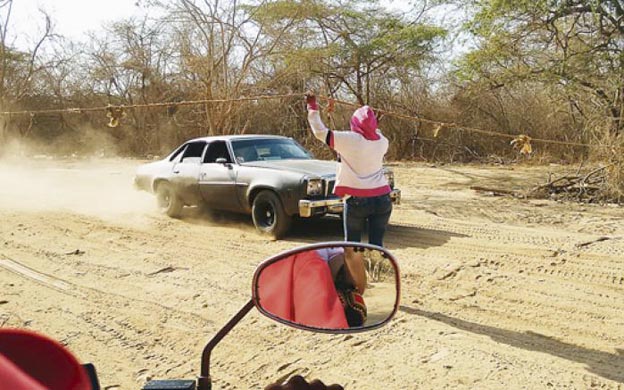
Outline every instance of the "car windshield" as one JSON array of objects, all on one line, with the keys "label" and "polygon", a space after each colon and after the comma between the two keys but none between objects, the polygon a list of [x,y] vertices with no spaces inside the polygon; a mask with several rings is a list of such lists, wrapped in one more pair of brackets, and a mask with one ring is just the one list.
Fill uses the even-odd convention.
[{"label": "car windshield", "polygon": [[257,161],[270,160],[311,159],[314,157],[308,151],[291,138],[275,138],[261,139],[255,139],[235,140],[231,142],[235,157],[239,163]]}]

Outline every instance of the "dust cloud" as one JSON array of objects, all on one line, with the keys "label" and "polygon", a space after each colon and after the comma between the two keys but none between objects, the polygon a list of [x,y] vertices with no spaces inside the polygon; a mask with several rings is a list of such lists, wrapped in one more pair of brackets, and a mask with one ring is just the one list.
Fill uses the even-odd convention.
[{"label": "dust cloud", "polygon": [[95,216],[105,219],[122,219],[133,215],[137,216],[156,213],[155,202],[153,195],[134,189],[133,180],[136,167],[145,161],[131,160],[99,155],[72,155],[60,157],[42,153],[38,149],[19,143],[4,146],[0,162],[0,204],[3,208],[18,211],[67,211]]}]

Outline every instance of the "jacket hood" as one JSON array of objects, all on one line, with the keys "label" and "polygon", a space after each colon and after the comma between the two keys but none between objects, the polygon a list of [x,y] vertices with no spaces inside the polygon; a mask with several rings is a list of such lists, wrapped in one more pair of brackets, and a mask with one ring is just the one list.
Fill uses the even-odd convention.
[{"label": "jacket hood", "polygon": [[354,112],[350,121],[350,127],[352,131],[360,134],[368,140],[376,140],[380,139],[380,135],[377,132],[377,127],[378,125],[377,120],[373,111],[369,106],[362,106]]}]

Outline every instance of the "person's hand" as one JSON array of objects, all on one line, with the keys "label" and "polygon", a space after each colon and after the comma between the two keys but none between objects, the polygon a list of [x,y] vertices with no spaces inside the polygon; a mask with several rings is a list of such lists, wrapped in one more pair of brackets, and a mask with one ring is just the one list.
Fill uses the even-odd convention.
[{"label": "person's hand", "polygon": [[318,105],[316,99],[316,97],[313,91],[307,91],[305,94],[305,98],[308,111],[309,110],[318,110]]},{"label": "person's hand", "polygon": [[317,379],[314,380],[309,383],[302,377],[298,375],[296,375],[291,378],[284,384],[275,383],[268,386],[263,390],[345,390],[342,386],[335,384],[327,386],[321,381]]},{"label": "person's hand", "polygon": [[354,286],[359,294],[363,294],[367,286],[367,277],[364,259],[362,252],[356,252],[351,246],[344,249],[345,256],[344,257],[347,274],[349,280]]}]

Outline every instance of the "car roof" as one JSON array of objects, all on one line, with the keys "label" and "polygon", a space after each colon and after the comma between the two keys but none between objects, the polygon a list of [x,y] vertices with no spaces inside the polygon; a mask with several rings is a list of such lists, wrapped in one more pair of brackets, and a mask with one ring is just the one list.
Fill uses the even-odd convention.
[{"label": "car roof", "polygon": [[209,142],[217,140],[222,140],[226,141],[231,140],[259,139],[286,139],[291,137],[275,135],[248,134],[243,135],[232,135],[212,136],[200,137],[186,141],[185,143],[189,142],[193,142],[202,141]]}]

